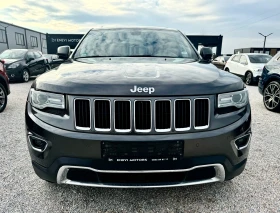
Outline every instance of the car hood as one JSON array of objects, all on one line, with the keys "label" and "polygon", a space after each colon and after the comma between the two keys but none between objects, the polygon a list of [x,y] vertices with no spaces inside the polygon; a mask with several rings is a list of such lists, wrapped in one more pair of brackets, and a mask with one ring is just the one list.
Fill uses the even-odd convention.
[{"label": "car hood", "polygon": [[[58,93],[78,95],[113,96],[172,96],[199,95],[216,94],[244,89],[244,83],[237,77],[224,71],[219,71],[214,65],[208,64],[203,64],[196,62],[189,62],[183,59],[151,59],[147,60],[123,59],[113,59],[94,59],[94,61],[87,61],[79,62],[70,60],[70,61],[60,65],[58,69],[49,71],[37,78],[33,85],[34,89]],[[135,87],[154,87],[154,93],[142,92],[137,92],[133,93],[129,91]]]},{"label": "car hood", "polygon": [[23,60],[24,59],[7,59],[1,58],[3,61],[4,59],[5,65],[8,65],[15,62]]}]

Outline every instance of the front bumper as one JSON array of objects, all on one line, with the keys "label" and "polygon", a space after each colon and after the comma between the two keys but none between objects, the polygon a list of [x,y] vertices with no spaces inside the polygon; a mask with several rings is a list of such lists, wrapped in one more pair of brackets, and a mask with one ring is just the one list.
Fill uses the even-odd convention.
[{"label": "front bumper", "polygon": [[21,80],[22,76],[22,72],[23,70],[22,66],[18,66],[17,68],[11,69],[7,69],[6,71],[10,82],[11,81],[16,81]]},{"label": "front bumper", "polygon": [[[44,152],[39,152],[33,149],[28,141],[28,146],[34,170],[39,177],[47,181],[61,183],[89,186],[133,188],[138,187],[162,187],[181,186],[222,181],[231,179],[240,174],[244,170],[249,150],[250,141],[239,151],[235,145],[235,140],[245,135],[251,135],[251,111],[249,105],[244,116],[236,122],[226,127],[210,131],[191,133],[163,135],[110,135],[86,133],[73,132],[54,127],[45,123],[34,116],[31,112],[31,106],[27,103],[26,112],[26,133],[40,138],[47,142],[48,146]],[[184,146],[183,158],[178,161],[156,162],[110,162],[103,159],[101,155],[101,141],[112,141],[116,142],[121,141],[141,142],[150,141],[172,141],[174,140],[184,140]],[[158,178],[165,177],[168,179],[157,182],[150,176],[155,176],[159,174]],[[210,172],[215,171],[211,177],[205,176],[206,172]],[[184,179],[173,179],[173,176],[184,176]],[[77,170],[84,178],[75,176]],[[77,179],[67,177],[68,173]],[[130,177],[138,180],[130,182]],[[201,175],[206,178],[198,177],[199,170]],[[141,178],[135,177],[134,174],[141,176]],[[150,182],[145,181],[152,179],[154,180]],[[88,177],[93,177],[90,181]]]}]

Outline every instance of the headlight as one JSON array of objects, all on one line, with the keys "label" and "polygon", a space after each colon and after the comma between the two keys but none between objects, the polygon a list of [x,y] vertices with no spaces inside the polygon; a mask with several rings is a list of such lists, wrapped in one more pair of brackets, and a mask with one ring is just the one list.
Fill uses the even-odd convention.
[{"label": "headlight", "polygon": [[218,97],[218,108],[220,108],[234,106],[238,108],[241,108],[247,105],[249,101],[248,92],[248,90],[247,89],[243,89],[245,90],[229,93],[219,94]]},{"label": "headlight", "polygon": [[262,72],[264,70],[262,69],[256,69],[253,71],[258,72]]},{"label": "headlight", "polygon": [[40,109],[43,109],[48,107],[53,108],[64,109],[65,107],[65,102],[64,95],[58,94],[49,93],[47,92],[37,91],[33,89],[31,89],[30,92],[30,101],[32,105],[33,106]]},{"label": "headlight", "polygon": [[12,64],[8,66],[8,68],[12,68],[12,69],[16,68],[21,64],[19,63],[12,63]]}]

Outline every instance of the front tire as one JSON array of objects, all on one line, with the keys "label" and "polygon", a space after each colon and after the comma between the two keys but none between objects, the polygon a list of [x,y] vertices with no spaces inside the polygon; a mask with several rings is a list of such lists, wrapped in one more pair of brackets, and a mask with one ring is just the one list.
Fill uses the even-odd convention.
[{"label": "front tire", "polygon": [[22,82],[28,82],[30,78],[30,75],[28,70],[26,69],[24,69],[22,73]]},{"label": "front tire", "polygon": [[264,90],[263,101],[266,108],[271,111],[275,112],[279,112],[280,110],[280,83],[276,81],[272,81],[266,86]]},{"label": "front tire", "polygon": [[7,92],[2,84],[0,82],[0,113],[3,112],[6,107],[7,103]]},{"label": "front tire", "polygon": [[252,85],[253,81],[253,76],[252,72],[247,72],[245,76],[245,84],[248,85]]}]

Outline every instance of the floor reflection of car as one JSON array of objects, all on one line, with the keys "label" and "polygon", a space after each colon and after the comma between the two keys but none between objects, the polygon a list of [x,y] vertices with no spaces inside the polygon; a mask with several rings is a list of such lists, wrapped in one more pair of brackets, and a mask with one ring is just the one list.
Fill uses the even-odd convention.
[{"label": "floor reflection of car", "polygon": [[261,76],[264,65],[272,58],[272,56],[265,54],[251,53],[247,53],[245,54],[236,54],[230,57],[230,58],[227,62],[225,67],[224,70],[230,72],[239,76],[244,80],[247,85],[254,84],[252,83],[258,82],[260,76]]},{"label": "floor reflection of car", "polygon": [[7,73],[10,81],[17,81],[28,82],[30,78],[30,76],[33,76],[38,75],[43,73],[47,70],[49,69],[46,62],[45,58],[43,57],[41,52],[36,50],[20,49],[10,49],[3,51],[0,55],[0,59],[4,61],[6,70]]},{"label": "floor reflection of car", "polygon": [[259,86],[259,91],[263,96],[263,101],[266,108],[271,111],[276,111],[280,112],[280,52],[276,55],[264,66],[262,74],[260,78],[258,86]]},{"label": "floor reflection of car", "polygon": [[217,68],[221,69],[225,69],[224,68],[226,64],[226,63],[230,57],[231,56],[218,56],[220,57],[216,57],[212,62],[212,64],[214,64]]},{"label": "floor reflection of car", "polygon": [[49,69],[52,69],[57,67],[63,62],[65,61],[61,59],[59,59],[58,55],[54,54],[44,54],[43,56],[46,58],[48,66],[49,66]]}]

